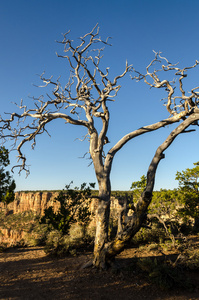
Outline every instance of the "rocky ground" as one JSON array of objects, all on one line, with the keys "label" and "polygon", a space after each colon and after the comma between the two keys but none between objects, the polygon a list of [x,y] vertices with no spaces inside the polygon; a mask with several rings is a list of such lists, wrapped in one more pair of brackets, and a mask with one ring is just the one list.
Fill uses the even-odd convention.
[{"label": "rocky ground", "polygon": [[157,250],[149,252],[141,251],[138,253],[136,249],[128,249],[118,256],[117,261],[121,268],[119,272],[113,271],[100,272],[93,268],[83,269],[80,267],[91,258],[91,253],[86,252],[75,257],[53,258],[46,255],[42,247],[31,247],[29,248],[11,248],[4,252],[0,253],[0,299],[21,299],[25,300],[32,299],[71,299],[69,300],[78,299],[85,300],[89,299],[100,300],[116,300],[125,299],[141,300],[145,299],[150,300],[183,300],[187,299],[192,300],[199,299],[199,271],[195,271],[190,275],[197,284],[193,291],[185,290],[181,288],[175,288],[171,290],[162,290],[154,284],[151,283],[148,278],[141,273],[134,271],[132,267],[132,257],[158,256],[159,257],[165,255]]}]

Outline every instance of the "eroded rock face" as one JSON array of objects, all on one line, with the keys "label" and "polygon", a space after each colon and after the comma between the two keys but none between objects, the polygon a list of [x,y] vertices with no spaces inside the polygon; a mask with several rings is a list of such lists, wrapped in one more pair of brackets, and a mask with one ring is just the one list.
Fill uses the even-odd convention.
[{"label": "eroded rock face", "polygon": [[58,211],[59,206],[58,202],[54,201],[57,196],[58,196],[58,192],[34,192],[36,193],[31,192],[25,193],[27,192],[16,192],[15,195],[15,200],[6,207],[3,203],[0,203],[0,209],[9,211],[15,214],[16,213],[21,213],[27,211],[32,211],[37,214],[42,215],[43,215],[45,209],[49,207],[49,206],[53,206],[56,212],[57,209]]},{"label": "eroded rock face", "polygon": [[[59,193],[57,192],[15,192],[15,200],[7,206],[3,203],[0,202],[0,211],[2,211],[6,214],[15,214],[22,213],[26,211],[31,211],[35,214],[42,216],[44,214],[44,210],[50,206],[53,206],[54,211],[58,211],[59,207],[59,203],[55,199]],[[22,228],[15,229],[13,228],[4,228],[3,224],[0,224],[0,244],[5,243],[10,246],[15,245],[21,241],[24,237],[26,233]],[[121,201],[113,197],[111,199],[111,210],[116,216],[120,210],[122,206]],[[98,200],[95,198],[91,200],[90,209],[93,214],[93,218],[91,222],[91,226],[95,226],[95,216],[97,209],[98,204]]]},{"label": "eroded rock face", "polygon": [[[36,193],[31,192],[25,193],[27,192],[15,192],[15,200],[7,206],[3,203],[0,203],[0,210],[7,214],[12,214],[22,213],[26,211],[31,211],[35,214],[42,215],[44,214],[44,210],[50,206],[54,207],[55,211],[57,211],[59,207],[59,203],[53,200],[58,196],[58,192],[34,192]],[[3,224],[0,224],[0,244],[6,244],[9,246],[15,245],[21,242],[26,234],[26,230],[25,232],[22,228],[13,229],[15,228],[4,228]]]},{"label": "eroded rock face", "polygon": [[[0,202],[0,210],[6,211],[4,212],[7,213],[22,213],[26,211],[33,211],[35,214],[42,215],[44,214],[44,210],[50,206],[53,206],[56,212],[59,208],[59,202],[55,201],[55,199],[58,195],[60,193],[56,192],[16,192],[15,195],[15,200],[7,206]],[[121,201],[117,201],[119,200],[113,197],[111,199],[111,209],[117,211],[121,209],[122,205]],[[91,202],[90,206],[91,212],[95,214],[97,207],[98,200],[95,197]]]},{"label": "eroded rock face", "polygon": [[1,228],[0,226],[0,244],[4,244],[4,243],[8,245],[9,247],[21,242],[21,239],[22,241],[24,237],[26,233],[26,232],[22,230],[16,230],[8,228]]}]

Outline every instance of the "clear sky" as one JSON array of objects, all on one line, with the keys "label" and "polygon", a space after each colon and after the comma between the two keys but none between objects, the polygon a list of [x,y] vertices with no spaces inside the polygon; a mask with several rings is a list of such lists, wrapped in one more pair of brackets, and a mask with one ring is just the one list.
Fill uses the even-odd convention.
[{"label": "clear sky", "polygon": [[[58,59],[55,52],[62,50],[55,40],[62,40],[62,34],[71,29],[71,38],[75,39],[91,30],[98,22],[100,27],[100,35],[106,39],[107,35],[112,37],[112,46],[105,51],[103,61],[104,66],[110,67],[110,73],[113,78],[124,70],[126,58],[136,69],[143,71],[146,66],[153,58],[152,50],[161,51],[172,62],[179,62],[182,67],[194,64],[195,60],[199,60],[199,0],[193,0],[157,0],[102,0],[98,1],[38,0],[0,0],[0,91],[0,113],[12,112],[16,109],[12,102],[20,103],[20,99],[30,102],[29,96],[38,95],[38,88],[34,87],[32,83],[38,83],[38,75],[45,70],[47,75],[53,75],[56,79],[61,73],[63,77],[68,66],[65,60]],[[27,162],[30,166],[30,174],[27,179],[24,172],[20,175],[15,171],[14,178],[17,185],[17,190],[44,190],[61,189],[73,179],[76,186],[84,182],[96,182],[93,166],[88,167],[89,160],[80,158],[88,149],[87,141],[81,142],[75,138],[82,138],[85,132],[80,128],[58,121],[48,126],[51,138],[46,135],[38,136],[36,149],[32,151],[30,145],[25,146]],[[122,87],[115,102],[111,104],[111,117],[108,137],[111,142],[107,147],[111,147],[125,134],[142,126],[147,125],[169,116],[159,99],[165,97],[163,91],[152,91],[141,83],[132,82],[128,75],[120,82]],[[124,146],[116,156],[113,165],[111,176],[113,190],[129,190],[132,181],[137,181],[146,171],[157,147],[165,139],[169,132],[167,127],[162,130],[138,137]],[[161,161],[158,168],[155,189],[177,187],[175,176],[176,172],[192,166],[194,162],[199,161],[199,131],[179,136],[165,154],[165,159]],[[199,84],[199,68],[187,79],[187,90]],[[12,165],[17,162],[14,151],[10,156]]]}]

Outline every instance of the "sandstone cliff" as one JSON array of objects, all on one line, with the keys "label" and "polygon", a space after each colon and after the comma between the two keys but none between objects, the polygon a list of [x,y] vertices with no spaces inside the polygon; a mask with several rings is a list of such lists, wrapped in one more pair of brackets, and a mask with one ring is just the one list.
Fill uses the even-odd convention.
[{"label": "sandstone cliff", "polygon": [[[35,214],[42,215],[44,214],[44,210],[50,206],[53,206],[56,212],[59,208],[59,202],[55,201],[55,199],[58,195],[58,192],[15,192],[15,200],[7,206],[0,202],[0,211],[2,211],[6,214],[15,214],[22,213],[26,211],[31,211]],[[10,246],[15,245],[23,240],[26,234],[24,230],[23,226],[19,226],[19,228],[8,228],[10,227],[5,228],[4,224],[0,224],[0,245],[5,243]],[[117,199],[113,197],[111,199],[111,213],[116,216],[121,208],[123,204]],[[97,201],[95,197],[91,202],[90,209],[94,216],[97,209]],[[95,226],[95,217],[93,217],[92,226]]]},{"label": "sandstone cliff", "polygon": [[[0,203],[0,210],[1,210],[16,214],[17,213],[21,213],[27,211],[32,211],[37,214],[39,215],[43,215],[45,209],[49,207],[49,206],[53,206],[55,211],[57,211],[59,207],[59,203],[54,199],[58,196],[58,192],[16,192],[15,195],[15,200],[7,206],[6,206],[2,203]],[[122,203],[119,200],[112,196],[111,201],[111,209],[117,211],[122,207]],[[97,201],[95,197],[91,202],[90,208],[93,213],[96,211],[97,207]]]},{"label": "sandstone cliff", "polygon": [[47,207],[52,206],[57,210],[59,206],[58,202],[54,201],[57,196],[58,196],[58,192],[26,192],[16,192],[15,195],[15,200],[6,207],[3,203],[0,203],[0,207],[1,211],[6,209],[12,213],[21,213],[25,211],[32,211],[37,214],[42,215]]}]

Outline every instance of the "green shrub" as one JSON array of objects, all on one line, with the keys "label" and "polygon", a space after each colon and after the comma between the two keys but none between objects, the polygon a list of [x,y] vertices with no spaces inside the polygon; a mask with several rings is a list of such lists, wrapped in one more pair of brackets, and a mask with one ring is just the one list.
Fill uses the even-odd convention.
[{"label": "green shrub", "polygon": [[63,234],[68,234],[70,228],[73,223],[78,222],[82,227],[84,234],[89,223],[91,219],[91,213],[89,207],[90,201],[89,197],[91,197],[91,187],[94,187],[94,184],[89,184],[89,186],[86,186],[86,183],[82,183],[80,190],[79,188],[70,189],[70,185],[67,185],[65,190],[61,191],[58,196],[55,200],[59,202],[60,206],[59,210],[55,213],[52,207],[45,209],[44,215],[41,219],[40,223],[51,225],[54,229],[59,231]]},{"label": "green shrub", "polygon": [[75,255],[80,252],[81,252],[83,248],[84,250],[88,249],[92,245],[93,237],[86,233],[86,237],[80,225],[76,223],[71,226],[69,231],[67,235],[63,235],[59,230],[53,230],[48,233],[45,244],[45,250],[46,254],[61,257],[59,256],[71,255]]},{"label": "green shrub", "polygon": [[169,289],[178,287],[183,288],[192,288],[193,286],[186,277],[184,272],[182,268],[178,266],[174,266],[170,261],[164,261],[160,263],[160,262],[155,259],[154,260],[149,258],[143,258],[139,260],[138,260],[137,264],[139,268],[149,276],[149,279],[163,289]]},{"label": "green shrub", "polygon": [[48,232],[49,232],[49,228],[48,226],[44,224],[40,224],[38,218],[35,218],[35,221],[30,228],[29,231],[27,231],[24,237],[24,244],[27,246],[38,246],[45,245]]},{"label": "green shrub", "polygon": [[9,171],[6,171],[5,168],[6,167],[10,164],[9,157],[9,153],[7,149],[5,147],[1,146],[0,147],[0,202],[5,202],[3,203],[8,204],[14,200],[14,191],[16,187],[15,181],[14,181],[10,175]]},{"label": "green shrub", "polygon": [[[73,254],[80,250],[82,247],[86,247],[92,245],[95,228],[91,227],[87,230],[91,215],[89,208],[91,191],[92,183],[88,188],[84,183],[80,189],[76,188],[72,190],[67,186],[65,191],[61,191],[57,199],[60,203],[60,208],[56,214],[52,208],[46,210],[46,214],[42,218],[29,211],[17,214],[6,215],[0,212],[0,223],[2,228],[11,229],[19,232],[23,231],[23,238],[13,246],[30,246],[45,245],[46,253],[60,256],[66,254]],[[1,250],[5,249],[6,245],[2,245]]]},{"label": "green shrub", "polygon": [[199,266],[199,250],[197,249],[195,249],[189,246],[186,250],[185,248],[184,250],[180,257],[179,262],[182,266],[188,269],[193,270],[198,270]]},{"label": "green shrub", "polygon": [[165,230],[162,228],[157,227],[155,224],[154,225],[153,223],[151,228],[141,228],[139,232],[134,236],[132,241],[137,244],[142,244],[157,243],[161,243],[166,240],[167,237],[166,234]]}]

